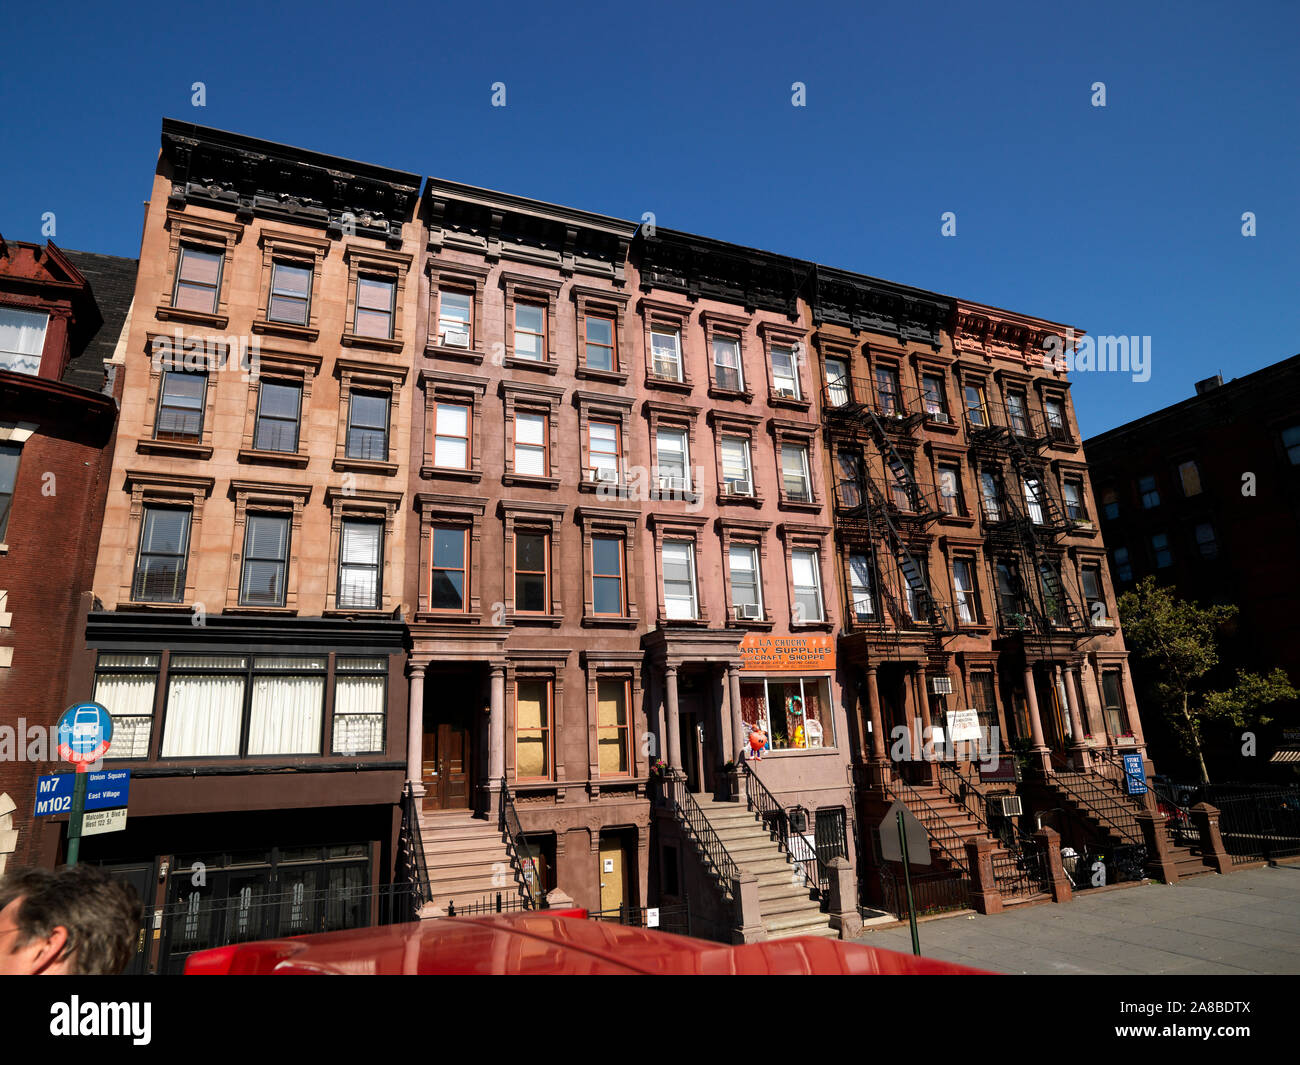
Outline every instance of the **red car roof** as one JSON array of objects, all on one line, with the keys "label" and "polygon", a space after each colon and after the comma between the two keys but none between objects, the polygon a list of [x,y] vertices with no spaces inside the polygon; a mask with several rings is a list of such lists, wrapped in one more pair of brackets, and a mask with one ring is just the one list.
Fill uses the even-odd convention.
[{"label": "red car roof", "polygon": [[569,910],[450,918],[226,946],[192,954],[186,962],[186,974],[244,974],[493,975],[516,974],[578,975],[655,974],[694,975],[949,974],[983,975],[979,970],[853,943],[808,936],[735,946],[587,919],[584,910]]}]

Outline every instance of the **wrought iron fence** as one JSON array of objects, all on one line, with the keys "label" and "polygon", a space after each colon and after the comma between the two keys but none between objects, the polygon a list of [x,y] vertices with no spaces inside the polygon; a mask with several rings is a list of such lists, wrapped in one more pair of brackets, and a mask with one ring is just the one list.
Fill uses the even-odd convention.
[{"label": "wrought iron fence", "polygon": [[1045,853],[1041,847],[1031,840],[1018,840],[1014,848],[1001,855],[995,855],[992,862],[995,881],[1000,895],[1004,898],[1025,898],[1043,894],[1049,894],[1051,890]]},{"label": "wrought iron fence", "polygon": [[762,782],[754,769],[747,760],[740,762],[745,778],[746,807],[756,813],[769,834],[792,864],[800,870],[804,884],[824,895],[829,888],[828,875],[821,865],[815,847],[809,844],[802,833],[793,833],[790,814]]},{"label": "wrought iron fence", "polygon": [[1219,829],[1223,844],[1235,865],[1261,860],[1268,861],[1300,855],[1300,789],[1279,789],[1270,791],[1255,790],[1235,795],[1220,795],[1212,801],[1219,811]]},{"label": "wrought iron fence", "polygon": [[534,908],[529,905],[530,899],[517,895],[506,895],[500,891],[493,895],[488,895],[474,901],[458,903],[454,900],[449,901],[446,912],[446,917],[455,917],[478,916],[498,913],[524,911]]},{"label": "wrought iron fence", "polygon": [[615,909],[588,912],[589,919],[638,928],[651,928],[662,932],[681,935],[694,935],[693,927],[700,919],[692,916],[688,899],[677,905],[651,907],[621,906]]},{"label": "wrought iron fence", "polygon": [[[912,898],[916,915],[921,916],[969,909],[969,882],[957,872],[934,872],[910,876]],[[890,864],[881,867],[882,902],[884,909],[903,919],[909,915],[906,885],[901,867],[896,872]]]}]

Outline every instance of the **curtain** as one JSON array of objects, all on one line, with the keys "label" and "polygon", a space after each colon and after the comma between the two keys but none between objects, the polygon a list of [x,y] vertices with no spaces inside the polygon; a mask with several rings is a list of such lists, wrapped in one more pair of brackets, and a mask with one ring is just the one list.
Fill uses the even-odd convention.
[{"label": "curtain", "polygon": [[[253,678],[253,692],[249,731],[248,755],[277,754],[320,754],[324,676],[258,675]],[[302,660],[258,659],[259,666],[282,662],[301,668]]]},{"label": "curtain", "polygon": [[39,371],[49,314],[13,308],[2,308],[0,312],[0,369],[36,375]]},{"label": "curtain", "polygon": [[[174,676],[170,680],[161,757],[238,755],[245,679],[239,676]],[[215,659],[224,666],[227,660]]]},{"label": "curtain", "polygon": [[96,684],[94,700],[108,709],[113,719],[113,737],[106,757],[121,758],[139,758],[148,756],[148,752],[157,678],[152,674],[100,675]]},{"label": "curtain", "polygon": [[[385,680],[383,676],[339,676],[336,681],[334,717],[333,750],[338,753],[361,753],[382,752],[384,748],[384,702]],[[344,668],[342,664],[344,660],[340,658],[338,668]]]}]

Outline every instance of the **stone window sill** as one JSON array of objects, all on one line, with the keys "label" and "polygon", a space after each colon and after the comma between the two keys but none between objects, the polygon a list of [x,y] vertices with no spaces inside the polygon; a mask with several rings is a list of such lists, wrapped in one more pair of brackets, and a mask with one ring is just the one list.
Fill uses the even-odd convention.
[{"label": "stone window sill", "polygon": [[159,305],[156,309],[156,317],[160,320],[172,320],[210,327],[214,329],[225,330],[229,323],[229,316],[182,309],[166,305]]},{"label": "stone window sill", "polygon": [[237,453],[238,462],[277,465],[300,469],[307,467],[309,460],[309,455],[298,453],[289,453],[242,448]]},{"label": "stone window sill", "polygon": [[400,352],[405,344],[399,339],[366,336],[344,332],[340,339],[341,346],[350,347],[360,347],[392,352]]},{"label": "stone window sill", "polygon": [[424,353],[426,357],[451,358],[479,365],[483,362],[485,355],[484,351],[464,348],[448,347],[431,343],[426,348]]},{"label": "stone window sill", "polygon": [[320,329],[261,318],[254,320],[251,327],[253,332],[257,334],[268,334],[315,343],[319,338]]},{"label": "stone window sill", "polygon": [[533,360],[516,356],[508,356],[503,361],[504,367],[512,369],[523,369],[553,375],[557,373],[558,367],[553,361],[545,360]]},{"label": "stone window sill", "polygon": [[422,466],[419,471],[422,478],[427,479],[433,479],[440,478],[465,481],[472,483],[478,483],[482,477],[481,471],[427,466]]},{"label": "stone window sill", "polygon": [[372,460],[349,459],[345,457],[334,459],[333,464],[334,471],[351,471],[386,476],[391,476],[397,473],[398,463]]},{"label": "stone window sill", "polygon": [[575,371],[575,376],[582,379],[598,380],[621,385],[625,385],[628,379],[627,372],[602,370],[583,366],[579,366]]},{"label": "stone window sill", "polygon": [[197,459],[210,459],[213,453],[213,447],[209,445],[196,444],[179,441],[143,440],[137,441],[136,447],[138,452],[148,454],[168,454]]}]

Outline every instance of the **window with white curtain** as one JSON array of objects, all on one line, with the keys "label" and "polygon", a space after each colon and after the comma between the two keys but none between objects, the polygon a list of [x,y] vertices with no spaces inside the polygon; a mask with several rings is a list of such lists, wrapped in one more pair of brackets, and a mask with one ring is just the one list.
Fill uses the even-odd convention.
[{"label": "window with white curtain", "polygon": [[694,551],[692,542],[668,541],[663,544],[662,552],[663,581],[666,616],[670,619],[693,619],[697,618]]},{"label": "window with white curtain", "polygon": [[382,753],[385,749],[384,736],[387,674],[387,660],[382,657],[341,657],[336,658],[336,669],[332,752],[338,754]]},{"label": "window with white curtain", "polygon": [[0,307],[0,370],[33,375],[39,375],[44,342],[49,316],[47,312],[40,312],[13,307]]},{"label": "window with white curtain", "polygon": [[183,757],[238,756],[241,750],[241,729],[246,683],[247,658],[241,656],[173,655],[169,668],[170,674],[160,755],[164,758]]},{"label": "window with white curtain", "polygon": [[546,415],[520,412],[515,415],[515,451],[514,472],[519,475],[534,476],[548,476],[548,469],[546,440],[547,422]]},{"label": "window with white curtain", "polygon": [[101,653],[98,658],[94,699],[108,710],[113,719],[113,737],[105,758],[148,758],[160,654],[127,654]]},{"label": "window with white curtain", "polygon": [[320,754],[321,736],[326,659],[288,656],[260,656],[255,658],[247,746],[247,755]]},{"label": "window with white curtain", "polygon": [[380,571],[382,552],[382,523],[366,520],[345,519],[341,522],[337,603],[339,609],[378,609],[380,605]]}]

